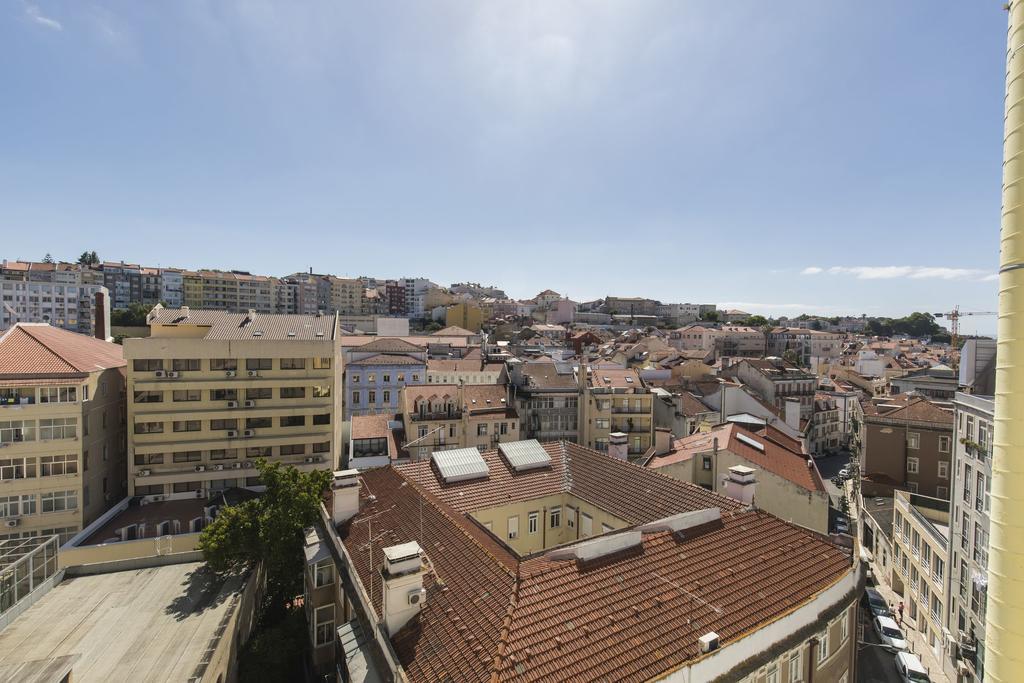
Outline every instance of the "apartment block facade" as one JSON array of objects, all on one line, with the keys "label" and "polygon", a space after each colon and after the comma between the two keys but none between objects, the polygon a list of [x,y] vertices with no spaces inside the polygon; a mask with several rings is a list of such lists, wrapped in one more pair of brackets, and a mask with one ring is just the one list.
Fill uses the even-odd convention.
[{"label": "apartment block facade", "polygon": [[654,437],[653,402],[654,395],[644,382],[636,370],[598,365],[591,367],[583,363],[581,372],[583,376],[577,378],[582,391],[579,403],[580,416],[578,421],[579,441],[582,445],[604,452],[608,451],[612,434],[625,434],[628,456],[635,459],[641,456],[652,446]]},{"label": "apartment block facade", "polygon": [[304,469],[332,469],[339,460],[341,384],[341,356],[336,341],[338,326],[336,316],[302,316],[163,308],[158,306],[149,315],[151,337],[125,339],[125,355],[128,362],[128,441],[132,462],[129,479],[129,494],[156,500],[204,497],[232,487],[259,488],[252,461],[259,457]]},{"label": "apartment block facade", "polygon": [[45,535],[59,535],[63,543],[124,497],[126,465],[125,412],[125,363],[120,346],[43,324],[17,324],[0,337],[0,524],[0,540]]},{"label": "apartment block facade", "polygon": [[409,455],[415,460],[425,459],[435,451],[459,448],[476,448],[482,450],[496,447],[500,443],[520,440],[520,418],[514,406],[509,405],[507,387],[499,385],[422,385],[404,387],[401,392],[401,413]]},{"label": "apartment block facade", "polygon": [[102,285],[14,280],[0,277],[0,330],[7,329],[18,323],[45,323],[70,331],[108,339],[110,335],[110,299],[108,289]]}]

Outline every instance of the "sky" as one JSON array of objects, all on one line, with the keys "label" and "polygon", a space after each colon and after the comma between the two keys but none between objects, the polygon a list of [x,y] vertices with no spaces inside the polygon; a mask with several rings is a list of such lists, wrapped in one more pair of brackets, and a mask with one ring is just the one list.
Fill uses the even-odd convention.
[{"label": "sky", "polygon": [[[1006,18],[1001,1],[865,0],[854,2],[732,0],[562,2],[558,0],[389,2],[218,0],[165,3],[0,0],[0,258],[74,258],[88,248],[104,258],[160,266],[233,268],[277,276],[301,270],[382,277],[423,276],[443,285],[466,280],[497,284],[514,297],[531,297],[547,287],[581,301],[611,295],[652,297],[667,302],[707,302],[775,316],[806,313],[890,315],[951,310],[996,310]],[[964,331],[993,332],[995,317],[963,318]]]}]

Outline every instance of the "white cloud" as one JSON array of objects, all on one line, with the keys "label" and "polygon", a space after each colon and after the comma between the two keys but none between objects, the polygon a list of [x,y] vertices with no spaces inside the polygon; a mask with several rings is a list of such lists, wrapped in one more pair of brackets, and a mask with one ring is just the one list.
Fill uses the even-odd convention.
[{"label": "white cloud", "polygon": [[43,15],[39,7],[33,4],[24,4],[24,13],[34,22],[51,30],[62,31],[63,27],[59,21]]},{"label": "white cloud", "polygon": [[800,272],[804,275],[815,275],[825,272],[832,275],[845,275],[864,280],[893,279],[926,279],[988,281],[996,279],[989,271],[978,269],[939,267],[909,266],[834,266],[826,269],[812,265]]}]

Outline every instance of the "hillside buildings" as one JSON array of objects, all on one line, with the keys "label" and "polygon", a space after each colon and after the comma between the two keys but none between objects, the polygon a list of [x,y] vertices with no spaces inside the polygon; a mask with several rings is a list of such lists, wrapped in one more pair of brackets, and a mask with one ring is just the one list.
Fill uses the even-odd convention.
[{"label": "hillside buildings", "polygon": [[125,363],[120,346],[46,325],[18,323],[0,336],[0,521],[0,540],[58,535],[62,543],[88,525],[124,495],[127,466],[125,456]]},{"label": "hillside buildings", "polygon": [[724,369],[721,374],[726,377],[736,378],[752,388],[768,403],[780,411],[784,411],[787,400],[793,400],[799,402],[801,418],[806,419],[812,415],[817,378],[813,373],[807,372],[777,357],[771,357],[763,359],[743,359]]},{"label": "hillside buildings", "polygon": [[636,370],[601,364],[589,366],[584,363],[578,373],[577,382],[580,389],[578,430],[580,443],[601,452],[611,452],[621,458],[638,458],[646,453],[653,444],[654,435],[653,412],[653,395]]},{"label": "hillside buildings", "polygon": [[253,459],[260,457],[305,469],[334,468],[339,461],[341,361],[336,315],[297,316],[163,308],[158,306],[149,314],[150,337],[125,340],[125,356],[128,361],[128,442],[133,464],[129,478],[129,495],[144,496],[149,500],[173,500],[207,496],[232,487],[260,488],[253,469]]},{"label": "hillside buildings", "polygon": [[574,367],[571,363],[539,362],[516,362],[511,365],[510,380],[516,409],[521,417],[521,438],[534,439],[543,442],[563,440],[578,441],[579,393]]}]

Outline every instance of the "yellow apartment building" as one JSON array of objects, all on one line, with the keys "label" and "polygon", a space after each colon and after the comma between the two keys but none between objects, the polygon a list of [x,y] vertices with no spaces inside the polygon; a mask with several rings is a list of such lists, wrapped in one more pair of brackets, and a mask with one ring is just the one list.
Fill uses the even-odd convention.
[{"label": "yellow apartment building", "polygon": [[0,523],[0,540],[59,534],[62,544],[125,496],[125,363],[121,346],[47,325],[19,323],[0,336]]},{"label": "yellow apartment building", "polygon": [[479,332],[483,321],[483,313],[478,306],[466,303],[461,303],[450,306],[446,311],[446,321],[445,323],[447,327],[457,326],[473,332]]},{"label": "yellow apartment building", "polygon": [[151,337],[125,340],[125,356],[128,362],[128,443],[133,465],[129,468],[129,494],[157,500],[203,497],[231,487],[260,488],[252,461],[259,457],[304,469],[333,469],[338,461],[340,433],[341,369],[340,347],[336,343],[338,324],[335,315],[286,315],[164,308],[158,306],[148,315]]},{"label": "yellow apartment building", "polygon": [[492,449],[499,443],[519,440],[520,427],[517,410],[509,404],[506,386],[502,385],[408,385],[401,389],[400,403],[405,434],[403,447],[407,446],[412,459],[424,459],[434,451],[462,448]]},{"label": "yellow apartment building", "polygon": [[612,433],[625,434],[628,458],[637,458],[647,452],[653,443],[653,394],[643,381],[636,370],[601,365],[588,366],[584,362],[583,369],[586,378],[580,382],[583,397],[579,402],[580,417],[578,423],[581,444],[599,451],[608,451]]}]

